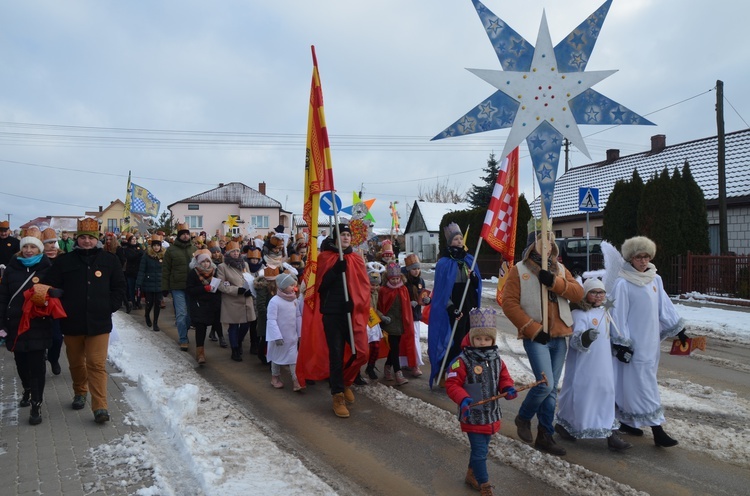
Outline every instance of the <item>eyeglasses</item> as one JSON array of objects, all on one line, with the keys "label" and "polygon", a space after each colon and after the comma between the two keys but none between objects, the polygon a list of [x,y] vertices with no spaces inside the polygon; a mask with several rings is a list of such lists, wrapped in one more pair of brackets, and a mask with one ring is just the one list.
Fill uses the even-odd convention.
[{"label": "eyeglasses", "polygon": [[650,260],[651,258],[651,256],[647,254],[643,254],[639,255],[636,255],[632,257],[635,260]]},{"label": "eyeglasses", "polygon": [[591,291],[588,293],[596,297],[602,297],[606,295],[606,292],[604,291]]}]

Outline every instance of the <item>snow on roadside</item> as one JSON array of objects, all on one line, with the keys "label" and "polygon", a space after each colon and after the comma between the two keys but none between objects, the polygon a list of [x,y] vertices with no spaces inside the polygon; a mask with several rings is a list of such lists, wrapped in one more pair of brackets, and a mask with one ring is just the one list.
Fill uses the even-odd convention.
[{"label": "snow on roadside", "polygon": [[[159,487],[144,488],[137,494],[181,494],[180,486],[189,487],[206,495],[249,494],[331,495],[336,492],[310,471],[296,458],[282,451],[257,424],[223,398],[221,393],[196,373],[192,364],[181,355],[176,355],[161,341],[128,318],[116,313],[112,317],[116,331],[112,334],[108,358],[129,379],[137,383],[136,387],[124,393],[129,402],[142,403],[133,409],[139,411],[137,422],[151,432],[143,439],[124,439],[122,444],[128,448],[122,455],[123,463],[154,465],[154,477]],[[149,457],[148,452],[168,451],[167,456]],[[151,442],[151,433],[163,439]],[[178,473],[176,478],[170,477],[176,469]],[[192,480],[184,481],[186,474]],[[112,449],[99,447],[107,452]]]}]

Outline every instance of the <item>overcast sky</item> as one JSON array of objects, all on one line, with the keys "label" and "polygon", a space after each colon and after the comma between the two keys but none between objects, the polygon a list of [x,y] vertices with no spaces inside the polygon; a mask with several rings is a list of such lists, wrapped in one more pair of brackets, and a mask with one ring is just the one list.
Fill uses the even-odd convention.
[{"label": "overcast sky", "polygon": [[[79,215],[124,197],[128,172],[166,205],[227,182],[238,181],[255,188],[264,180],[268,194],[293,213],[301,213],[305,138],[312,66],[310,45],[316,46],[331,144],[336,188],[348,206],[352,191],[363,190],[363,199],[376,198],[373,211],[378,227],[389,227],[388,204],[397,200],[404,227],[408,209],[420,191],[431,191],[438,181],[464,193],[481,178],[490,152],[501,153],[508,129],[433,142],[428,141],[496,90],[464,68],[501,69],[470,0],[286,1],[85,1],[25,0],[0,3],[0,217],[15,227],[39,215]],[[586,70],[619,70],[593,89],[655,122],[657,126],[580,126],[592,159],[573,149],[571,166],[603,160],[607,148],[619,148],[622,156],[648,150],[652,134],[666,134],[667,145],[716,135],[716,79],[724,80],[726,132],[747,128],[750,120],[750,96],[747,92],[750,51],[741,40],[750,10],[742,0],[614,0]],[[544,9],[554,45],[604,2],[597,0],[485,0],[485,5],[534,45]],[[531,163],[524,144],[521,149],[521,190],[533,197]]]}]

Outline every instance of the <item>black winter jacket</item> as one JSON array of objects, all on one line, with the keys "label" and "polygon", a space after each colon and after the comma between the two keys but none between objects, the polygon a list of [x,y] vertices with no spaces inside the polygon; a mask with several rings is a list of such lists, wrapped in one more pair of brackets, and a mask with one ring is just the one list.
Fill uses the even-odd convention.
[{"label": "black winter jacket", "polygon": [[61,300],[68,317],[60,321],[63,335],[97,335],[111,332],[112,326],[111,314],[119,309],[124,297],[126,283],[121,264],[117,257],[99,248],[87,250],[76,248],[72,252],[57,259],[43,282],[57,288],[65,290]]},{"label": "black winter jacket", "polygon": [[[18,328],[22,315],[22,308],[25,300],[23,293],[36,283],[40,282],[47,273],[51,266],[51,260],[44,255],[36,265],[27,268],[13,255],[6,267],[0,286],[0,328],[4,328],[8,334],[6,338],[6,346],[9,351],[24,352],[43,350],[51,346],[52,342],[52,319],[47,317],[34,318],[30,322],[30,328],[16,340]],[[19,288],[22,289],[13,297]],[[31,279],[27,280],[33,272]]]},{"label": "black winter jacket", "polygon": [[188,274],[187,280],[186,292],[189,296],[188,300],[189,306],[190,321],[210,325],[220,320],[222,293],[217,291],[212,293],[205,291],[204,286],[201,282],[200,278],[195,269],[191,269]]},{"label": "black winter jacket", "polygon": [[157,254],[149,247],[146,252],[140,259],[138,274],[136,278],[136,286],[141,288],[144,293],[162,293],[161,283],[162,273],[162,251]]},{"label": "black winter jacket", "polygon": [[127,278],[136,278],[138,274],[140,261],[145,252],[138,246],[127,245],[123,248],[122,252],[125,259],[124,273]]}]

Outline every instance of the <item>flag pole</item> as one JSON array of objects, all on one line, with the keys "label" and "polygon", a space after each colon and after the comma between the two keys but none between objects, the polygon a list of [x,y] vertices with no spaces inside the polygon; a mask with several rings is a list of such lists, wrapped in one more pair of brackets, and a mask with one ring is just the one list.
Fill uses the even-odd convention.
[{"label": "flag pole", "polygon": [[[476,265],[478,255],[483,239],[480,235],[480,237],[475,252],[464,289],[459,307],[459,312],[465,302],[469,287],[470,287],[471,275]],[[450,348],[450,344],[453,341],[457,327],[459,316],[454,321],[449,341],[437,377],[439,382],[445,368]]]},{"label": "flag pole", "polygon": [[[544,201],[541,201],[542,224],[541,228],[542,232],[542,250],[541,254],[543,270],[548,270],[548,257],[550,252],[549,239],[548,233],[549,229],[547,213],[545,208]],[[549,309],[548,306],[548,288],[545,284],[540,284],[541,288],[542,308],[542,323],[543,325],[542,332],[549,333],[548,316]]]},{"label": "flag pole", "polygon": [[[352,317],[351,313],[348,309],[348,304],[350,300],[347,283],[346,273],[345,270],[342,274],[342,279],[345,301],[347,304],[347,311],[346,313],[349,332],[349,336],[352,355],[347,366],[352,363],[357,354],[353,329]],[[336,206],[335,195],[337,193],[333,189],[331,193],[334,200],[331,202],[334,215],[334,227],[336,234],[337,244],[339,255],[339,261],[343,261],[344,259],[343,249],[341,245],[341,241],[338,217],[338,212]]]}]

